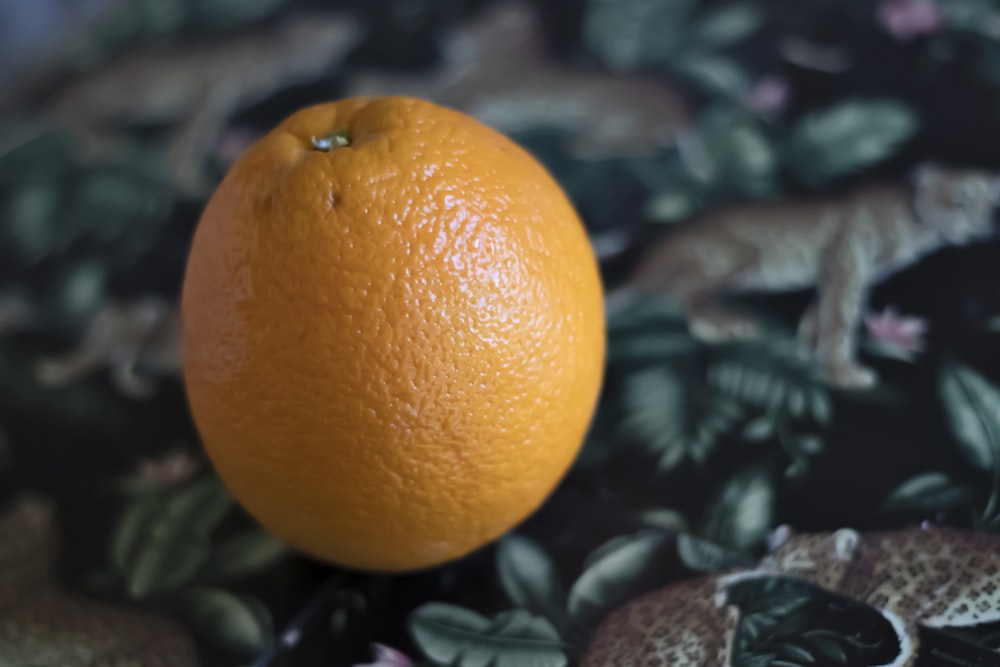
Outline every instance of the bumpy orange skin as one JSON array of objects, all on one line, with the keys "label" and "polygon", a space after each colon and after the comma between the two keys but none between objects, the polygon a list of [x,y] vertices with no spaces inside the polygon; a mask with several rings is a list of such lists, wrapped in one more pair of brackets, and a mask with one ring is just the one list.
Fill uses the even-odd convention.
[{"label": "bumpy orange skin", "polygon": [[[193,416],[213,465],[239,502],[266,527],[302,552],[346,567],[374,571],[402,571],[431,567],[463,556],[497,538],[530,515],[555,488],[575,458],[590,423],[603,377],[605,338],[602,287],[596,261],[581,221],[557,183],[529,154],[503,136],[463,114],[414,98],[355,98],[300,110],[256,143],[236,162],[206,206],[191,246],[182,294],[184,379]],[[323,153],[310,140],[346,128],[352,144]]]}]

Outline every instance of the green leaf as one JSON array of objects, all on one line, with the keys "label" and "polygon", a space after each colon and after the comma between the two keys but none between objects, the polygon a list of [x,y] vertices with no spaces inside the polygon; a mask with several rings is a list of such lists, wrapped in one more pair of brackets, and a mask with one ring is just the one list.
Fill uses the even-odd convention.
[{"label": "green leaf", "polygon": [[703,464],[722,435],[735,432],[738,424],[746,417],[746,409],[739,403],[723,397],[710,395],[703,402],[694,406],[697,411],[695,419],[701,420],[696,424],[696,434],[689,446],[690,457],[695,463]]},{"label": "green leaf", "polygon": [[797,615],[810,603],[810,599],[809,595],[795,594],[778,597],[778,602],[771,602],[766,606],[767,611],[772,617],[786,619],[792,616]]},{"label": "green leaf", "polygon": [[112,545],[112,559],[116,569],[124,574],[128,594],[136,600],[173,591],[192,581],[209,560],[211,553],[209,535],[227,514],[232,505],[232,499],[219,480],[213,477],[204,477],[166,499],[160,496],[143,499],[126,510],[121,519]]},{"label": "green leaf", "polygon": [[500,581],[512,603],[547,618],[557,630],[566,627],[569,621],[566,612],[566,593],[560,581],[558,571],[546,552],[535,542],[522,536],[510,535],[500,542],[498,550],[498,568]]},{"label": "green leaf", "polygon": [[757,442],[769,439],[775,434],[777,416],[769,413],[764,413],[763,415],[749,422],[744,426],[742,435],[744,439],[753,442]]},{"label": "green leaf", "polygon": [[231,650],[252,656],[258,655],[270,644],[272,637],[272,623],[266,607],[258,599],[247,596],[238,596],[225,590],[208,588],[192,588],[180,594],[176,601],[178,614],[188,623],[193,630],[211,642]]},{"label": "green leaf", "polygon": [[805,636],[809,641],[810,645],[814,647],[817,653],[821,654],[831,661],[844,665],[848,664],[848,656],[844,648],[837,642],[825,637],[810,637],[807,632]]},{"label": "green leaf", "polygon": [[123,576],[127,575],[131,562],[135,559],[137,551],[141,549],[146,530],[152,523],[159,509],[160,497],[155,495],[147,495],[136,498],[124,508],[116,524],[110,544],[110,560],[115,571]]},{"label": "green leaf", "polygon": [[134,599],[144,599],[152,595],[175,591],[192,580],[208,560],[211,552],[210,546],[206,538],[185,527],[179,526],[169,526],[169,535],[162,537],[155,535],[146,542],[136,558],[130,565],[127,577],[127,593]]},{"label": "green leaf", "polygon": [[696,48],[703,49],[712,49],[731,45],[749,36],[763,24],[764,18],[762,11],[751,3],[739,3],[730,5],[708,13],[694,25],[689,43]]},{"label": "green leaf", "polygon": [[748,125],[736,125],[731,127],[727,136],[723,160],[727,191],[750,196],[767,194],[772,191],[774,175],[778,165],[778,159],[775,150],[765,136],[757,129]]},{"label": "green leaf", "polygon": [[409,629],[414,641],[427,658],[438,665],[454,667],[562,667],[568,663],[562,644],[556,631],[548,621],[521,609],[503,612],[490,620],[472,611],[446,603],[430,602],[416,609],[410,616]]},{"label": "green leaf", "polygon": [[747,659],[742,663],[744,667],[771,667],[776,656],[775,654],[771,653],[755,655]]},{"label": "green leaf", "polygon": [[86,260],[69,265],[45,297],[46,306],[60,326],[70,330],[82,331],[99,307],[105,294],[108,275],[104,263],[97,260]]},{"label": "green leaf", "polygon": [[626,411],[621,427],[623,431],[639,440],[645,449],[658,455],[660,469],[667,470],[674,468],[683,460],[686,451],[683,429],[686,422],[685,408],[687,391],[684,381],[675,373],[661,367],[652,367],[635,372],[626,378],[622,395]]},{"label": "green leaf", "polygon": [[207,563],[199,575],[199,579],[217,584],[226,583],[264,572],[289,555],[290,551],[288,546],[262,529],[255,528],[234,536],[214,547]]},{"label": "green leaf", "polygon": [[741,626],[741,630],[744,638],[754,642],[763,636],[771,635],[778,624],[778,620],[772,616],[765,613],[755,613],[747,616]]},{"label": "green leaf", "polygon": [[233,500],[219,479],[213,476],[207,476],[191,484],[171,498],[165,509],[165,517],[180,519],[190,523],[193,530],[200,534],[208,535],[218,526],[233,506]]},{"label": "green leaf", "polygon": [[853,100],[842,102],[830,108],[808,114],[795,125],[787,147],[789,168],[803,182],[810,185],[818,185],[830,179],[858,171],[882,161],[892,155],[895,150],[914,135],[920,124],[914,112],[900,103],[885,99]]},{"label": "green leaf", "polygon": [[783,448],[794,458],[801,461],[805,465],[806,463],[805,458],[820,453],[823,449],[823,439],[816,435],[803,434],[787,435],[782,441]]},{"label": "green leaf", "polygon": [[809,392],[809,403],[813,417],[820,424],[828,424],[832,415],[832,406],[828,393],[821,388],[818,387]]},{"label": "green leaf", "polygon": [[693,570],[703,572],[717,572],[736,567],[746,566],[753,563],[745,555],[726,549],[719,545],[688,534],[682,534],[677,536],[677,547],[678,555],[686,566]]},{"label": "green leaf", "polygon": [[984,470],[991,470],[1000,465],[1000,391],[979,374],[963,365],[951,364],[942,373],[939,388],[955,439],[963,456],[971,465]]},{"label": "green leaf", "polygon": [[30,266],[44,259],[51,251],[54,246],[58,246],[64,239],[54,223],[60,201],[59,190],[54,184],[46,182],[25,184],[10,194],[5,203],[0,222],[2,227],[4,246],[15,253],[21,266]]},{"label": "green leaf", "polygon": [[882,509],[889,511],[940,510],[965,505],[972,501],[972,494],[969,488],[955,484],[948,476],[940,472],[931,472],[918,475],[904,482],[891,492],[882,504]]},{"label": "green leaf", "polygon": [[[584,560],[582,569],[586,570],[606,556],[631,543],[636,539],[636,532],[615,537],[600,545],[588,554]],[[654,529],[644,531],[640,531],[644,534],[652,535],[658,532]]]},{"label": "green leaf", "polygon": [[669,542],[668,535],[658,531],[642,531],[626,538],[618,538],[615,549],[602,549],[601,557],[590,560],[589,564],[571,588],[569,596],[568,609],[572,623],[571,635],[575,637],[587,637],[603,619],[605,615],[648,585],[652,573],[658,573],[664,558],[666,546]]},{"label": "green leaf", "polygon": [[687,521],[683,514],[675,510],[666,508],[656,508],[642,511],[639,516],[640,521],[645,525],[653,528],[673,533],[682,533],[688,530]]},{"label": "green leaf", "polygon": [[673,63],[672,67],[677,73],[709,93],[725,97],[736,97],[743,93],[748,87],[748,79],[743,69],[733,60],[721,56],[705,54],[691,54]]},{"label": "green leaf", "polygon": [[724,394],[743,402],[760,408],[773,409],[780,406],[780,398],[786,394],[782,381],[768,369],[759,369],[734,360],[724,360],[714,364],[709,368],[708,375],[709,384]]},{"label": "green leaf", "polygon": [[688,17],[694,4],[694,0],[673,0],[666,2],[659,0],[587,0],[583,37],[584,43],[588,51],[596,56],[608,67],[614,70],[629,70],[651,64],[666,63],[679,42]]},{"label": "green leaf", "polygon": [[812,653],[806,649],[797,645],[789,643],[781,643],[776,646],[776,651],[779,655],[793,663],[800,665],[810,665],[815,664],[816,660]]},{"label": "green leaf", "polygon": [[728,481],[715,501],[708,510],[705,534],[713,537],[720,543],[741,550],[753,547],[764,537],[770,528],[773,514],[774,496],[773,479],[769,470],[761,466],[753,466],[738,473]]},{"label": "green leaf", "polygon": [[663,224],[679,222],[689,217],[697,206],[696,195],[690,191],[679,189],[661,191],[652,196],[644,206],[643,215],[652,222]]},{"label": "green leaf", "polygon": [[808,615],[800,613],[785,616],[774,630],[774,635],[797,640],[808,625]]}]

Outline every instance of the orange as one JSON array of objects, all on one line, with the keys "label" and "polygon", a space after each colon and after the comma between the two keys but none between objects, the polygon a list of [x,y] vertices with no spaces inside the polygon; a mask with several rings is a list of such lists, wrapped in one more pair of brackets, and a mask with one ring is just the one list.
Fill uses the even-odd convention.
[{"label": "orange", "polygon": [[269,530],[303,553],[350,568],[374,571],[404,571],[431,567],[469,554],[524,521],[550,495],[575,459],[591,420],[603,378],[605,339],[602,286],[596,260],[582,223],[559,185],[531,155],[500,133],[459,112],[409,97],[354,98],[301,109],[261,138],[238,159],[207,203],[190,247],[182,294],[184,379],[193,419],[216,471],[240,504]]}]

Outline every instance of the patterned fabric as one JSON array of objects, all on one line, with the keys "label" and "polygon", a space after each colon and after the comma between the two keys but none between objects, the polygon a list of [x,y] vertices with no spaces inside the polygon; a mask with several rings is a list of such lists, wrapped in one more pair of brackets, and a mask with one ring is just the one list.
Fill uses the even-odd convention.
[{"label": "patterned fabric", "polygon": [[[988,664],[1000,660],[1000,580],[996,579],[1000,509],[1000,244],[996,237],[1000,166],[1000,5],[988,0],[799,1],[753,0],[386,0],[152,0],[67,3],[14,0],[0,8],[0,609],[0,667],[213,667],[683,665],[790,666]],[[305,104],[365,93],[417,95],[459,108],[504,131],[538,156],[570,194],[591,232],[607,283],[610,339],[605,388],[590,434],[575,466],[544,507],[509,535],[459,563],[395,578],[348,572],[294,554],[253,523],[215,477],[192,426],[179,376],[177,297],[188,241],[206,197],[244,147],[283,117]]]}]

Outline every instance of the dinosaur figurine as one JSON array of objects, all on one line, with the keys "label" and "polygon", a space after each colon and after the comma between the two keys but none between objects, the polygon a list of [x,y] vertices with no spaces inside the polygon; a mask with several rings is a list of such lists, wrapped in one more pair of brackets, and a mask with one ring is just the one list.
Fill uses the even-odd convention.
[{"label": "dinosaur figurine", "polygon": [[1000,620],[1000,535],[926,524],[894,531],[866,532],[844,529],[831,533],[794,533],[785,526],[774,532],[773,547],[755,568],[684,580],[634,599],[609,615],[595,632],[580,667],[624,667],[634,665],[658,664],[673,667],[730,667],[733,641],[739,620],[738,611],[727,603],[726,589],[739,582],[762,577],[785,577],[802,581],[868,605],[880,611],[898,635],[899,655],[887,667],[913,667],[919,655],[918,625],[934,628],[970,626]]},{"label": "dinosaur figurine", "polygon": [[348,79],[347,88],[351,95],[389,94],[419,96],[463,111],[506,133],[552,128],[569,132],[568,152],[577,159],[602,159],[640,156],[673,146],[678,136],[691,127],[690,113],[683,98],[661,81],[637,75],[616,74],[557,66],[547,60],[535,12],[524,0],[507,0],[491,4],[472,20],[446,32],[442,40],[443,65],[426,75],[420,76],[361,72]]},{"label": "dinosaur figurine", "polygon": [[116,60],[72,81],[42,106],[41,115],[68,128],[78,140],[85,154],[91,155],[114,149],[113,124],[165,124],[172,127],[166,143],[166,162],[172,180],[182,193],[202,196],[210,186],[205,170],[206,158],[220,138],[227,122],[234,114],[262,100],[282,88],[317,80],[334,70],[364,34],[358,21],[346,15],[302,11],[280,20],[275,26],[240,33],[228,38],[191,43],[156,45],[127,51]]},{"label": "dinosaur figurine", "polygon": [[109,366],[114,384],[124,395],[138,399],[150,398],[155,388],[151,382],[135,372],[145,367],[159,375],[170,375],[178,373],[180,368],[180,319],[178,309],[158,297],[152,296],[126,303],[108,302],[94,315],[77,347],[63,356],[42,359],[36,366],[36,379],[45,386],[64,386],[104,366]]},{"label": "dinosaur figurine", "polygon": [[193,644],[181,626],[170,619],[153,613],[109,604],[76,596],[59,588],[53,571],[58,549],[58,540],[52,503],[40,497],[22,496],[0,516],[0,667],[22,667],[28,665],[46,665],[62,667],[197,667],[199,661]]},{"label": "dinosaur figurine", "polygon": [[868,291],[879,281],[907,267],[940,248],[967,244],[994,235],[994,213],[1000,201],[1000,176],[982,171],[924,164],[915,171],[912,187],[866,186],[837,199],[757,203],[724,208],[688,222],[681,223],[654,242],[636,266],[626,286],[608,295],[609,312],[617,311],[642,293],[661,294],[680,304],[689,316],[693,336],[711,342],[758,336],[757,323],[722,308],[719,302],[724,295],[742,292],[775,292],[817,288],[817,298],[801,318],[799,334],[831,382],[845,388],[867,388],[877,383],[875,372],[857,363],[857,330],[864,315]]}]

